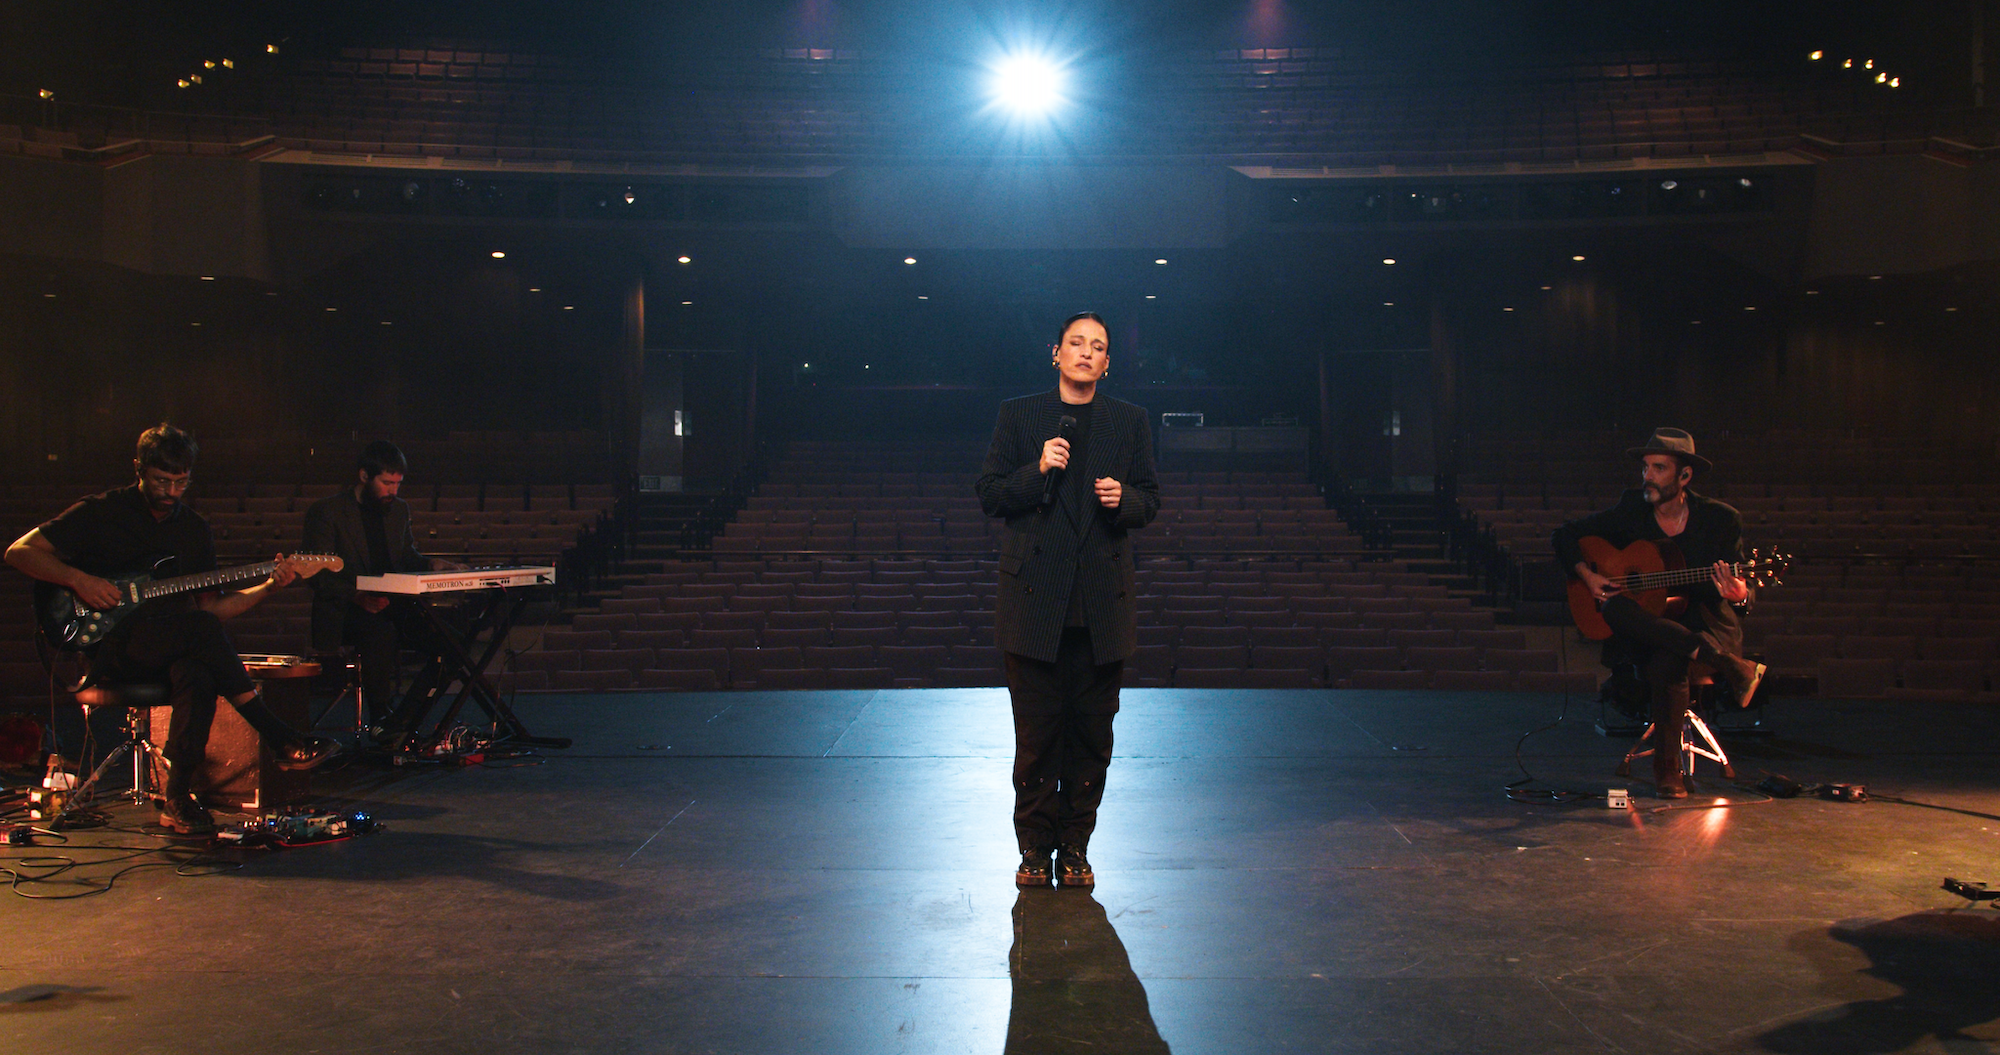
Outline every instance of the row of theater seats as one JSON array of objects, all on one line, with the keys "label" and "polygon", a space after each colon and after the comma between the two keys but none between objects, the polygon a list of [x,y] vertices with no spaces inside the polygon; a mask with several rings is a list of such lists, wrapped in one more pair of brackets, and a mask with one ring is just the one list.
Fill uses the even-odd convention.
[{"label": "row of theater seats", "polygon": [[[748,668],[816,672],[783,674],[784,683],[892,686],[1000,684],[1001,670],[992,642],[992,614],[1000,577],[993,559],[734,560],[718,555],[714,561],[686,562],[652,574],[542,637],[540,659],[525,655],[509,676],[515,688],[581,692],[586,685],[637,689],[683,687],[769,687],[771,683]],[[1496,628],[1493,610],[1478,609],[1397,562],[1147,558],[1136,571],[1141,645],[1126,674],[1131,685],[1206,684],[1231,672],[1244,685],[1342,686],[1358,671],[1453,675],[1445,680],[1473,687],[1504,688],[1559,672],[1556,653],[1531,649],[1523,630]],[[691,666],[711,672],[712,678],[670,673]]]},{"label": "row of theater seats", "polygon": [[[544,647],[514,656],[500,675],[501,686],[516,691],[721,690],[820,688],[917,688],[1003,685],[1005,680],[999,652],[990,643],[896,644],[753,645],[747,630],[738,645],[721,644],[731,632],[717,631],[700,643],[656,646],[668,637],[656,631],[619,632],[611,648]],[[1559,672],[1556,653],[1544,650],[1461,647],[1184,646],[1142,645],[1124,666],[1124,683],[1133,687],[1434,688],[1461,691],[1588,691],[1596,685],[1595,674],[1570,675]]]},{"label": "row of theater seats", "polygon": [[1822,698],[1946,700],[1992,703],[2000,702],[2000,664],[1990,658],[1896,659],[1884,657],[1820,657],[1811,668]]}]

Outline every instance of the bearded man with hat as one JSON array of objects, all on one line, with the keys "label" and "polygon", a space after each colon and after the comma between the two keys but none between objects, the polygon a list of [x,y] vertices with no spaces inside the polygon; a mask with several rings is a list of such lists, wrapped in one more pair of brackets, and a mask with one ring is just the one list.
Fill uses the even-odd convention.
[{"label": "bearded man with hat", "polygon": [[[1750,585],[1729,567],[1744,560],[1741,516],[1735,508],[1694,492],[1688,487],[1697,471],[1707,471],[1713,463],[1696,453],[1694,438],[1681,428],[1656,428],[1646,444],[1626,452],[1641,462],[1641,488],[1625,492],[1617,506],[1561,526],[1551,539],[1559,562],[1589,588],[1614,636],[1605,642],[1605,665],[1636,664],[1651,689],[1650,713],[1654,728],[1652,760],[1657,794],[1662,798],[1686,798],[1687,792],[1680,769],[1680,743],[1690,696],[1690,663],[1701,662],[1714,670],[1737,707],[1748,706],[1765,672],[1766,666],[1741,658],[1741,617],[1752,600]],[[1711,578],[1685,588],[1686,607],[1673,615],[1652,615],[1582,558],[1579,540],[1593,535],[1620,549],[1644,539],[1676,549],[1688,568],[1712,566]]]}]

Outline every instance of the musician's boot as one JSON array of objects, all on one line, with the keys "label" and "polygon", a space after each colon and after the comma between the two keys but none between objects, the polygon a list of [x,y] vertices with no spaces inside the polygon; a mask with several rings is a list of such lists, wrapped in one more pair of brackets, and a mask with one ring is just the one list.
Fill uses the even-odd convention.
[{"label": "musician's boot", "polygon": [[199,760],[165,758],[167,777],[161,790],[160,825],[179,835],[200,836],[212,835],[216,830],[213,817],[191,792],[192,773]]},{"label": "musician's boot", "polygon": [[1663,722],[1655,724],[1652,759],[1656,795],[1661,799],[1682,799],[1689,796],[1681,773],[1680,732]]},{"label": "musician's boot", "polygon": [[1730,691],[1729,698],[1736,708],[1741,709],[1749,706],[1768,669],[1766,665],[1716,650],[1704,644],[1697,653],[1697,658],[1714,669],[1728,684]]},{"label": "musician's boot", "polygon": [[162,801],[159,822],[161,826],[177,834],[191,836],[211,836],[218,830],[212,815],[192,794],[183,793],[178,796],[169,796]]},{"label": "musician's boot", "polygon": [[240,702],[232,701],[238,712],[257,732],[274,753],[279,768],[290,771],[313,769],[340,751],[340,743],[328,737],[302,735],[271,710],[259,692]]}]

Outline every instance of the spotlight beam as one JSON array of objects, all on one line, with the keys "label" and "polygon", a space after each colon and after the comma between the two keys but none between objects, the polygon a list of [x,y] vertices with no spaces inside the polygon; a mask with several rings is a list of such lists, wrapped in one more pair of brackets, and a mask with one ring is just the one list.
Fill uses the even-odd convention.
[{"label": "spotlight beam", "polygon": [[1042,55],[1024,52],[1006,56],[993,64],[990,89],[993,100],[997,105],[1024,119],[1043,116],[1058,108],[1066,101],[1063,94],[1066,74],[1060,65]]}]

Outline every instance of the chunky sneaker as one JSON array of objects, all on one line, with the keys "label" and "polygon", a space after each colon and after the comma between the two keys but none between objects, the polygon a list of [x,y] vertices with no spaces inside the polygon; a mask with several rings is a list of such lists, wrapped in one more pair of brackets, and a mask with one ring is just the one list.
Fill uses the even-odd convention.
[{"label": "chunky sneaker", "polygon": [[214,834],[217,830],[212,815],[193,795],[188,794],[165,799],[162,803],[159,822],[164,828],[181,835],[201,836]]},{"label": "chunky sneaker", "polygon": [[1059,884],[1064,887],[1088,888],[1094,886],[1094,875],[1083,848],[1071,846],[1064,846],[1057,851],[1058,877]]},{"label": "chunky sneaker", "polygon": [[340,751],[340,744],[331,738],[322,736],[310,736],[275,750],[277,766],[281,769],[289,771],[312,770]]},{"label": "chunky sneaker", "polygon": [[1017,887],[1046,887],[1050,884],[1052,875],[1049,850],[1029,850],[1023,852],[1021,862],[1016,875]]}]

